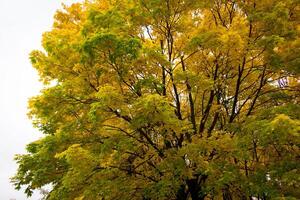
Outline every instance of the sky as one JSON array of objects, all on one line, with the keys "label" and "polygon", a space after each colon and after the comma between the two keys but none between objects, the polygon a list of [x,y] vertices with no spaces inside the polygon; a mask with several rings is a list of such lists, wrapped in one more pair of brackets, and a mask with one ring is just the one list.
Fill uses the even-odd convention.
[{"label": "sky", "polygon": [[[0,0],[0,200],[27,200],[26,195],[21,191],[15,191],[9,179],[16,172],[17,166],[13,159],[15,154],[20,154],[25,153],[25,145],[36,140],[42,136],[37,130],[33,128],[30,121],[27,117],[27,102],[29,97],[37,95],[42,87],[38,80],[37,72],[32,68],[27,55],[34,49],[41,49],[41,36],[43,32],[51,29],[54,14],[56,10],[61,8],[61,3],[70,4],[79,0]],[[39,191],[27,199],[38,200],[40,197]]]}]

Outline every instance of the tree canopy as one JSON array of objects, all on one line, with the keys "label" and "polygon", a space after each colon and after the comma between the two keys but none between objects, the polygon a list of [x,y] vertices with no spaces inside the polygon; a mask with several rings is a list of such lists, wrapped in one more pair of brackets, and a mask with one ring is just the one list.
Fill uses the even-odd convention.
[{"label": "tree canopy", "polygon": [[38,72],[45,87],[38,96],[32,97],[29,103],[29,114],[35,127],[45,134],[42,138],[27,145],[27,154],[15,156],[19,167],[12,181],[17,189],[25,186],[27,195],[31,195],[34,190],[50,184],[52,188],[45,198],[52,200],[134,199],[149,200],[198,200],[221,199],[225,200],[242,199],[300,199],[299,155],[300,151],[300,80],[300,5],[299,0],[161,0],[91,0],[65,7],[56,13],[52,30],[44,33],[42,42],[44,50],[31,52],[30,57],[33,66]]}]

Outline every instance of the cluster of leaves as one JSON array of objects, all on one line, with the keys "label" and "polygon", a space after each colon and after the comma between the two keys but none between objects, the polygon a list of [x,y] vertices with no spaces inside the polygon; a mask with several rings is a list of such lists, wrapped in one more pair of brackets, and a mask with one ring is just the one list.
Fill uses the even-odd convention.
[{"label": "cluster of leaves", "polygon": [[71,5],[57,12],[52,30],[44,34],[42,43],[45,51],[33,51],[30,56],[33,65],[39,73],[45,87],[38,96],[32,98],[29,103],[29,114],[34,124],[46,137],[27,145],[28,154],[15,156],[19,168],[12,181],[18,190],[25,185],[27,195],[31,195],[34,190],[50,184],[53,189],[46,195],[46,199],[145,199],[173,199],[181,200],[222,199],[226,200],[239,199],[300,199],[299,157],[300,107],[299,67],[300,37],[299,0],[267,0],[263,1],[249,0],[138,0],[95,0]]}]

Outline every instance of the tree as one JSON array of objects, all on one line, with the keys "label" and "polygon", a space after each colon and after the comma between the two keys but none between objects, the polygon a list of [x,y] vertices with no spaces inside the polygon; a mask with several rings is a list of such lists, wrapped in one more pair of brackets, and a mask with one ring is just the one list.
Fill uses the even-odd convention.
[{"label": "tree", "polygon": [[287,0],[246,1],[238,0],[160,0],[115,0],[96,0],[74,4],[57,12],[52,30],[44,34],[42,43],[45,51],[33,51],[29,57],[45,85],[40,94],[29,101],[29,114],[34,124],[46,136],[27,145],[28,154],[15,156],[19,168],[12,180],[17,189],[26,186],[26,193],[30,196],[34,190],[50,183],[53,187],[46,199],[194,199],[264,199],[299,199],[299,151],[299,130],[300,125],[299,104],[299,57],[300,53],[299,0]]}]

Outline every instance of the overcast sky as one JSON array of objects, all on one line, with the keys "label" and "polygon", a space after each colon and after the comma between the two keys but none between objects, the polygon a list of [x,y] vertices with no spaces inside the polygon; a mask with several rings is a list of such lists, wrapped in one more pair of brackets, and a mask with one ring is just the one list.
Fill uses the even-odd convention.
[{"label": "overcast sky", "polygon": [[[38,81],[37,74],[30,64],[28,58],[29,52],[34,49],[40,49],[41,34],[50,29],[53,21],[53,16],[56,10],[60,8],[62,2],[68,4],[77,0],[0,0],[0,137],[0,200],[8,200],[12,199],[21,200],[25,200],[26,196],[21,192],[15,191],[10,183],[9,179],[16,171],[17,166],[13,160],[14,155],[20,153],[24,153],[25,145],[41,137],[37,130],[33,129],[31,123],[27,118],[27,101],[30,96],[37,95],[42,86]],[[30,199],[36,200],[39,199],[39,192]]]}]

